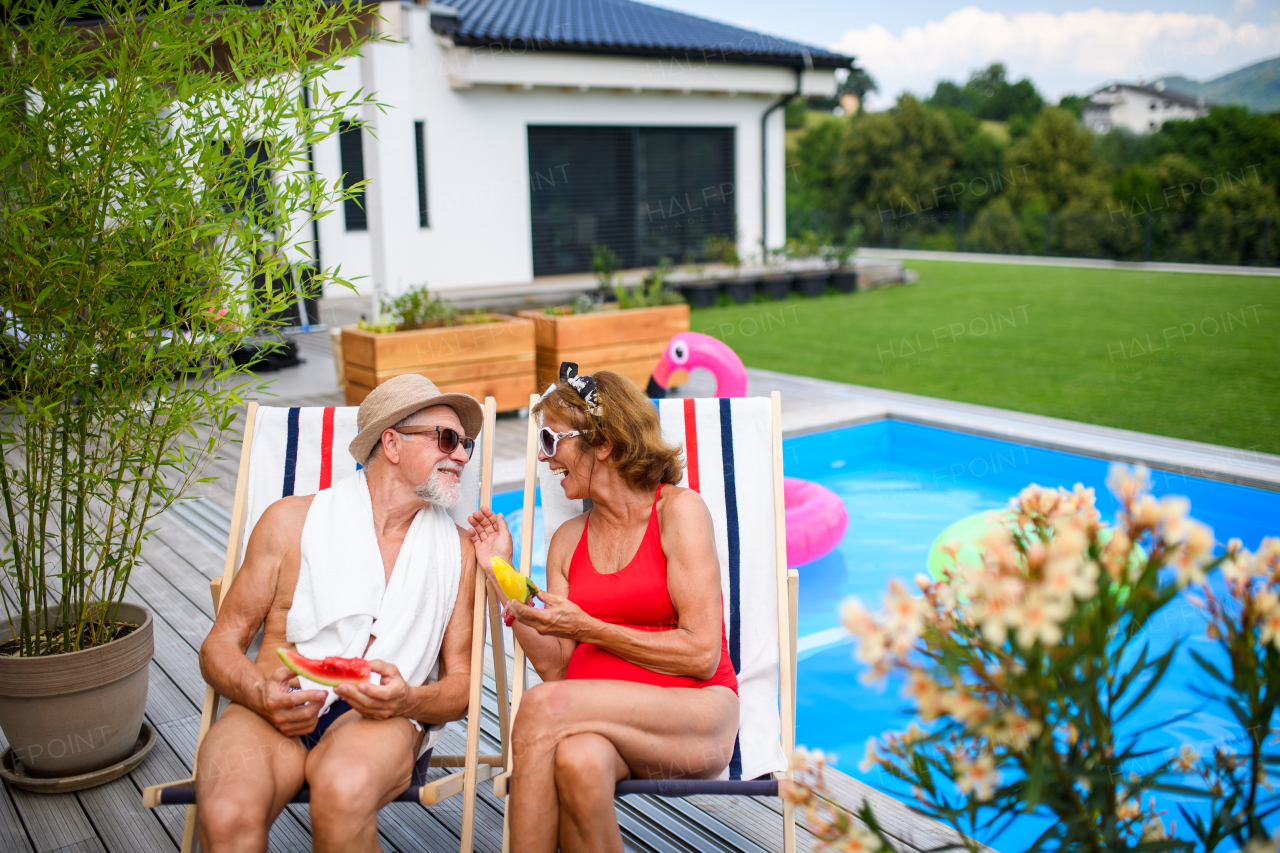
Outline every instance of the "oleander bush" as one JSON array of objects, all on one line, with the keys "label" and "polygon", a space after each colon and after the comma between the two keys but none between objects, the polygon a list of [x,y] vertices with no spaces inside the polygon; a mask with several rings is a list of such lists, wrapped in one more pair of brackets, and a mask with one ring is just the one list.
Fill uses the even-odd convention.
[{"label": "oleander bush", "polygon": [[[1217,550],[1211,529],[1190,517],[1186,498],[1150,496],[1146,471],[1116,467],[1108,480],[1122,507],[1112,525],[1101,520],[1092,489],[1028,487],[1010,502],[1008,513],[993,513],[976,563],[955,560],[961,543],[945,546],[951,560],[941,577],[918,576],[916,593],[894,580],[879,612],[872,612],[856,599],[845,602],[843,616],[870,679],[899,678],[919,720],[903,732],[889,732],[869,743],[864,767],[879,767],[903,784],[916,809],[970,837],[994,835],[1027,813],[1049,819],[1030,850],[1111,851],[1274,849],[1267,830],[1280,802],[1266,774],[1279,763],[1272,720],[1280,696],[1280,539],[1265,539],[1255,554],[1234,540]],[[1143,748],[1140,729],[1169,725],[1181,716],[1143,704],[1164,679],[1186,678],[1236,720],[1238,737],[1220,738],[1206,756],[1188,746],[1171,755]],[[823,755],[797,753],[791,798],[804,809],[816,834],[843,850],[895,849],[867,804],[852,812],[826,796],[822,785]],[[1201,672],[1170,673],[1179,644],[1155,651],[1150,630],[1158,616],[1179,597],[1198,609],[1228,668],[1192,650]],[[1207,810],[1178,807],[1178,815],[1157,810],[1153,794],[1161,792],[1207,802]]]}]

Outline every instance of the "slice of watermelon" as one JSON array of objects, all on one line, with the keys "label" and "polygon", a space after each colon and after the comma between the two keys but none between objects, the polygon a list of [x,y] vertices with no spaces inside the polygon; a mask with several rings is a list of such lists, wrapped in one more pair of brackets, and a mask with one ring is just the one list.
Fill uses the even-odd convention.
[{"label": "slice of watermelon", "polygon": [[278,648],[277,652],[284,665],[297,674],[317,683],[333,687],[343,684],[354,684],[370,681],[371,666],[367,660],[360,658],[327,657],[320,660],[308,658],[286,648]]}]

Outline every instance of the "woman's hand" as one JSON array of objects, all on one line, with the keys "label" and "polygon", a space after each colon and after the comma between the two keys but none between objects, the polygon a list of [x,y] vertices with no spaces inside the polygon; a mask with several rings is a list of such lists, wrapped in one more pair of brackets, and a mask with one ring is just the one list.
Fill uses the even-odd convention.
[{"label": "woman's hand", "polygon": [[578,605],[570,601],[566,597],[545,591],[541,591],[536,596],[544,602],[544,608],[536,608],[511,599],[506,606],[519,622],[532,628],[540,634],[582,642],[586,633],[598,621],[587,615]]},{"label": "woman's hand", "polygon": [[468,532],[475,548],[477,558],[487,570],[490,566],[490,559],[494,556],[498,556],[510,563],[513,559],[513,539],[502,514],[495,514],[490,509],[482,507],[468,518],[471,527]]},{"label": "woman's hand", "polygon": [[468,520],[472,526],[468,531],[474,546],[478,563],[488,578],[490,587],[498,597],[500,603],[505,607],[508,602],[508,598],[498,585],[493,570],[491,560],[496,555],[510,563],[513,558],[513,540],[504,518],[501,514],[496,514],[486,508],[482,508],[470,516]]}]

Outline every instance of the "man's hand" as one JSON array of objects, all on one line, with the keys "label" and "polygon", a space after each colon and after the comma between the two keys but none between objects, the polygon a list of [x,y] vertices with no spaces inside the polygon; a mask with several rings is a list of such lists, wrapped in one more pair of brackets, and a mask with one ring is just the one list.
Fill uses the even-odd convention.
[{"label": "man's hand", "polygon": [[296,737],[311,733],[315,729],[326,695],[326,691],[312,690],[290,691],[290,682],[295,677],[293,672],[284,666],[274,670],[272,677],[259,683],[256,690],[254,710],[287,737]]},{"label": "man's hand", "polygon": [[376,659],[369,662],[371,670],[379,674],[381,683],[377,685],[371,683],[349,684],[342,685],[337,688],[338,695],[363,716],[370,719],[383,720],[399,716],[407,716],[406,711],[409,701],[410,688],[394,665]]}]

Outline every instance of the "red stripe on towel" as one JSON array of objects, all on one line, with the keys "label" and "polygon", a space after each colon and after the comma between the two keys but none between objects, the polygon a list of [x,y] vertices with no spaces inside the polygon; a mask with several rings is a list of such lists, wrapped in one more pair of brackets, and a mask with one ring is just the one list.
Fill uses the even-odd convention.
[{"label": "red stripe on towel", "polygon": [[327,407],[323,409],[321,444],[320,450],[321,460],[319,489],[323,490],[331,487],[332,473],[332,455],[335,411],[335,407]]},{"label": "red stripe on towel", "polygon": [[688,487],[696,492],[700,492],[700,487],[695,400],[687,397],[684,401],[685,444],[688,479]]}]

